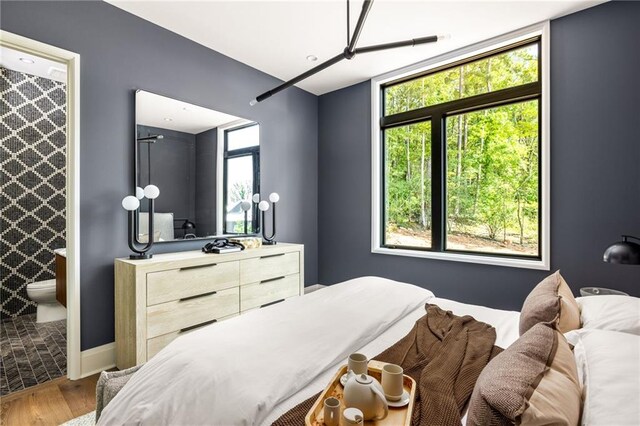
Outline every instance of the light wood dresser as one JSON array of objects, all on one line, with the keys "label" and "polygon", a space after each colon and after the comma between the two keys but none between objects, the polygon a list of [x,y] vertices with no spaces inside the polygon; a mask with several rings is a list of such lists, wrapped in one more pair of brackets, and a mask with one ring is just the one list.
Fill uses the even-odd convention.
[{"label": "light wood dresser", "polygon": [[226,254],[205,254],[199,251],[158,254],[148,260],[130,260],[126,258],[115,259],[115,320],[116,364],[119,370],[144,363],[180,335],[212,323],[225,320],[254,309],[273,304],[293,296],[304,294],[304,250],[302,245],[279,243],[275,245]]}]

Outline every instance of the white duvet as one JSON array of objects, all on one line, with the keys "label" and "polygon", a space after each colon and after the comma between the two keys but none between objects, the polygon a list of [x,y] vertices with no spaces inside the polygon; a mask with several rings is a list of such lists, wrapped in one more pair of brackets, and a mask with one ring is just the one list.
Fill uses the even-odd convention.
[{"label": "white duvet", "polygon": [[[392,326],[420,309],[434,295],[429,291],[412,285],[374,277],[364,277],[338,284],[302,297],[293,298],[274,306],[254,311],[240,317],[211,326],[178,338],[142,367],[103,411],[98,425],[142,424],[155,425],[249,425],[260,424],[291,403],[291,399],[330,372],[350,354],[374,341]],[[380,350],[399,340],[400,336]]]},{"label": "white duvet", "polygon": [[[519,312],[494,309],[482,306],[467,304],[437,297],[433,297],[427,302],[437,305],[443,309],[448,310],[459,316],[470,315],[478,320],[494,326],[496,330],[496,345],[505,349],[518,339],[519,333]],[[398,341],[410,331],[418,319],[425,315],[424,306],[420,306],[393,325],[386,331],[356,351],[364,354],[371,359]],[[335,365],[331,366],[307,386],[277,406],[273,410],[262,423],[262,426],[269,426],[282,415],[301,402],[323,390],[335,373],[338,367],[347,363],[346,357]],[[467,423],[464,418],[462,424]]]}]

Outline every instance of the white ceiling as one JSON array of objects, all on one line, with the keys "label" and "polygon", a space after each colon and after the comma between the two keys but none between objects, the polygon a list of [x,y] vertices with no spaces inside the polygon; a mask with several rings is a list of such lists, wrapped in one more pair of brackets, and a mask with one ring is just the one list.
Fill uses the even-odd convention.
[{"label": "white ceiling", "polygon": [[[0,50],[0,66],[16,71],[45,78],[64,83],[66,83],[66,65],[54,61],[18,51],[1,45]],[[33,63],[22,62],[20,58],[33,61]]]},{"label": "white ceiling", "polygon": [[[247,1],[243,0],[207,1],[107,0],[116,6],[228,56],[283,80],[287,80],[340,53],[346,45],[346,0],[277,1],[263,0]],[[377,75],[480,41],[542,21],[559,17],[604,2],[603,0],[591,1],[564,0],[546,1],[490,1],[376,0],[371,9],[358,45],[363,46],[431,35],[451,35],[450,39],[431,44],[357,56],[350,61],[343,61],[298,84],[303,89],[318,95],[366,80]],[[351,29],[353,32],[362,4],[362,0],[351,0]],[[317,55],[317,63],[306,60],[308,55]]]},{"label": "white ceiling", "polygon": [[241,118],[159,95],[139,90],[136,94],[136,124],[173,130],[193,134],[197,134],[225,124],[241,120]]}]

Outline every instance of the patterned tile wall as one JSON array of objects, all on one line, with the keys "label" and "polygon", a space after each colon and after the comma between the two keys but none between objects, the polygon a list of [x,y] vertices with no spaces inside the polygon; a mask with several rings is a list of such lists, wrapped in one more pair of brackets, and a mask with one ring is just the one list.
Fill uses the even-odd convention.
[{"label": "patterned tile wall", "polygon": [[0,284],[1,318],[6,318],[35,312],[35,303],[29,300],[25,289],[28,283],[54,278],[54,249],[65,247],[66,217],[65,213],[66,199],[66,86],[62,83],[0,67],[0,259]]}]

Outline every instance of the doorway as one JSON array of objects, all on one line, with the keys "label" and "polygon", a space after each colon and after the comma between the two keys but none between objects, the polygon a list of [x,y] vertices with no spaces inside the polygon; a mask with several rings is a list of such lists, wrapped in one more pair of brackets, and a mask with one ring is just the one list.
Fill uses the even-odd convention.
[{"label": "doorway", "polygon": [[79,237],[79,55],[4,31],[0,31],[0,48],[2,52],[2,166],[2,193],[4,200],[2,210],[2,361],[2,395],[39,384],[60,376],[76,379],[81,377],[80,350]]}]

